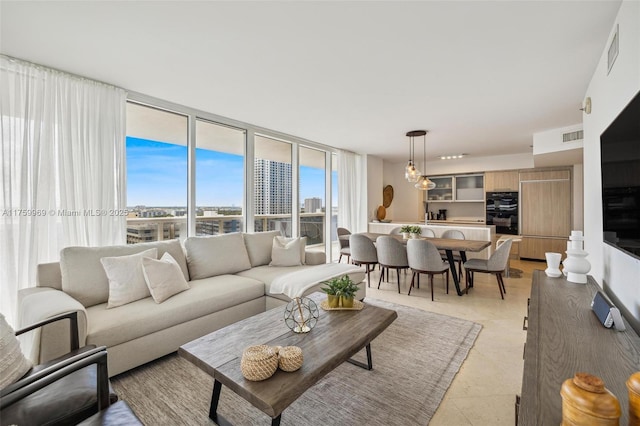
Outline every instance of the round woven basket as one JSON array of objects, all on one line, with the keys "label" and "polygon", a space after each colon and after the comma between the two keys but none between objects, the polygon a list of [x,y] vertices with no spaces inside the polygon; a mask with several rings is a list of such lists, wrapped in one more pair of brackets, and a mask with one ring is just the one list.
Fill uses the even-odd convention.
[{"label": "round woven basket", "polygon": [[303,356],[301,348],[294,346],[287,346],[279,349],[279,368],[284,371],[288,372],[292,372],[298,370],[302,366],[303,362]]},{"label": "round woven basket", "polygon": [[243,352],[241,363],[241,372],[246,379],[252,381],[259,381],[264,380],[272,376],[278,368],[278,354],[277,349],[266,345],[248,346]]}]

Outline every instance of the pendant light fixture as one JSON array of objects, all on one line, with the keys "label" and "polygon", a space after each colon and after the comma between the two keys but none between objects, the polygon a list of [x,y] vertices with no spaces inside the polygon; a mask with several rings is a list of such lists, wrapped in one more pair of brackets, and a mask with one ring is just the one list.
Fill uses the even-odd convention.
[{"label": "pendant light fixture", "polygon": [[414,149],[414,137],[420,136],[420,132],[425,132],[423,131],[411,131],[407,132],[406,136],[409,137],[410,147],[410,157],[406,167],[405,168],[405,179],[410,182],[417,182],[421,174],[415,166]]},{"label": "pendant light fixture", "polygon": [[[425,173],[419,176],[416,185],[415,183],[415,188],[422,190],[428,190],[436,188],[436,184],[429,180]],[[408,133],[413,133],[417,136],[423,136],[423,169],[426,174],[426,135],[427,131],[420,130],[418,131],[413,131]]]}]

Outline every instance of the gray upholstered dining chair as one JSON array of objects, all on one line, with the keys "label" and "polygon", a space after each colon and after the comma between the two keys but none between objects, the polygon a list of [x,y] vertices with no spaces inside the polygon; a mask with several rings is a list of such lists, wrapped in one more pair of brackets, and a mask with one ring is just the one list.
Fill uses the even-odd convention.
[{"label": "gray upholstered dining chair", "polygon": [[407,241],[407,254],[409,266],[413,273],[408,295],[410,294],[417,276],[419,286],[419,278],[420,274],[428,274],[431,288],[431,295],[432,301],[434,300],[433,277],[436,274],[446,274],[446,289],[447,295],[449,290],[449,263],[442,260],[439,252],[434,244],[427,240],[413,239]]},{"label": "gray upholstered dining chair", "polygon": [[351,254],[349,243],[349,239],[344,238],[340,238],[340,236],[346,236],[351,234],[351,232],[345,228],[339,226],[337,229],[338,240],[340,245],[340,254],[338,263],[340,263],[343,255],[347,256],[347,264],[349,261]]},{"label": "gray upholstered dining chair", "polygon": [[389,269],[395,269],[396,271],[398,288],[398,293],[400,293],[400,269],[407,270],[409,267],[407,256],[407,250],[399,240],[390,236],[379,236],[376,241],[376,245],[378,262],[382,268],[381,271],[378,286],[378,290],[384,277],[385,269],[387,272],[387,282],[389,282]]},{"label": "gray upholstered dining chair", "polygon": [[464,263],[464,267],[466,272],[466,281],[465,292],[468,292],[469,287],[473,287],[474,283],[474,273],[477,272],[495,274],[502,299],[504,299],[504,294],[506,291],[502,275],[506,268],[512,243],[512,239],[508,239],[491,255],[489,259],[471,259]]},{"label": "gray upholstered dining chair", "polygon": [[[442,234],[441,238],[465,240],[465,236],[463,232],[459,230],[447,230]],[[454,262],[458,263],[458,276],[462,279],[463,276],[462,271],[462,259],[460,255],[454,253],[453,256]],[[448,260],[448,259],[444,250],[441,250],[440,253],[443,260]]]},{"label": "gray upholstered dining chair", "polygon": [[421,236],[424,237],[430,237],[435,238],[435,233],[432,229],[424,227],[421,227]]},{"label": "gray upholstered dining chair", "polygon": [[401,233],[401,227],[395,227],[388,233],[391,235],[400,235]]},{"label": "gray upholstered dining chair", "polygon": [[357,234],[351,234],[349,238],[349,243],[351,251],[352,262],[357,265],[365,265],[367,273],[367,282],[369,288],[370,286],[370,276],[371,266],[375,266],[378,262],[377,251],[375,245],[371,239],[365,235],[355,233]]}]

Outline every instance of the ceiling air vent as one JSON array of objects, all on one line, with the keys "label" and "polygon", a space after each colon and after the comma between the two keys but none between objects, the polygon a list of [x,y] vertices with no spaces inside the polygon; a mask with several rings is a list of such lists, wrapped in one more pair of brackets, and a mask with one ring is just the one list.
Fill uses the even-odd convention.
[{"label": "ceiling air vent", "polygon": [[563,137],[563,143],[567,142],[571,142],[584,139],[583,138],[583,130],[580,130],[572,132],[562,134]]}]

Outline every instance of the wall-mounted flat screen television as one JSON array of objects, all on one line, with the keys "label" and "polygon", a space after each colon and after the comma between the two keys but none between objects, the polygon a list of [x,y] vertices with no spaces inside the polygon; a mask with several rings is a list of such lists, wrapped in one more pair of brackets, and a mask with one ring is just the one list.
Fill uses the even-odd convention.
[{"label": "wall-mounted flat screen television", "polygon": [[640,260],[640,91],[601,135],[601,153],[602,197],[604,242],[626,252]]}]

